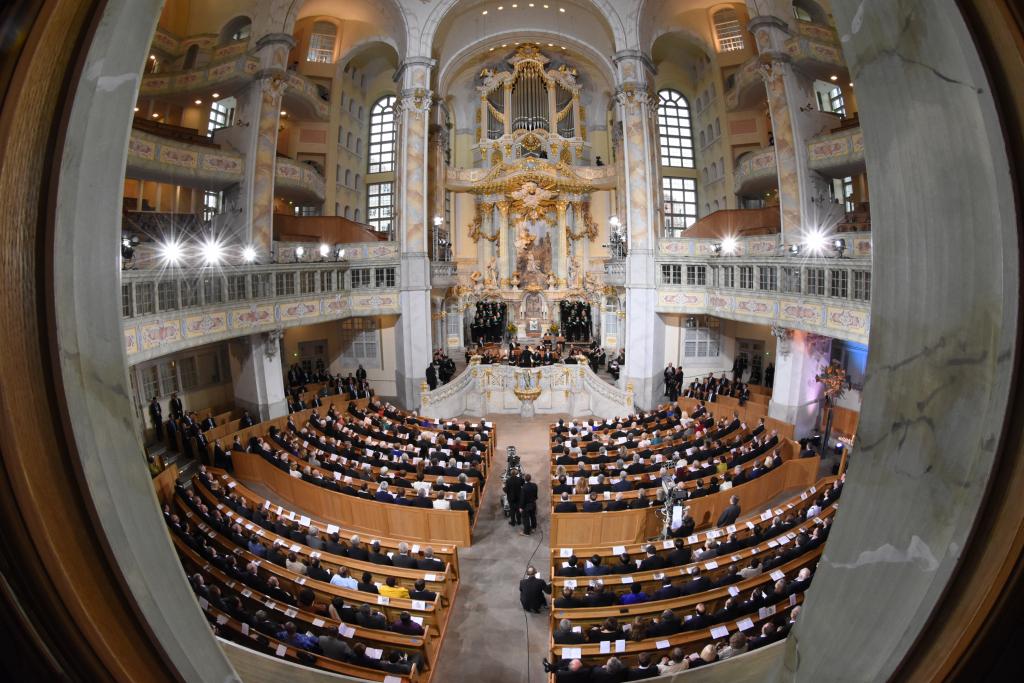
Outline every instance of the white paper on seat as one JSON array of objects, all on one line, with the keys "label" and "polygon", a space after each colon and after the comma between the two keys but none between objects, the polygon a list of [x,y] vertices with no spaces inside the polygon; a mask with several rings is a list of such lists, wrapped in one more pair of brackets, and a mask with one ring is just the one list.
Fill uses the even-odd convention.
[{"label": "white paper on seat", "polygon": [[611,651],[611,645],[612,645],[611,641],[601,641],[599,649],[600,654],[609,654]]},{"label": "white paper on seat", "polygon": [[287,653],[287,648],[285,644],[279,644],[275,651],[275,654],[280,657],[282,657]]},{"label": "white paper on seat", "polygon": [[568,579],[564,582],[564,586],[568,588],[574,589],[578,586],[576,580],[572,579]]},{"label": "white paper on seat", "polygon": [[634,578],[631,576],[627,575],[623,575],[621,578],[621,583],[626,584],[631,584],[634,582]]},{"label": "white paper on seat", "polygon": [[383,650],[374,648],[366,648],[365,651],[366,656],[370,658],[379,660],[383,654]]},{"label": "white paper on seat", "polygon": [[388,605],[390,601],[389,597],[381,595],[377,595],[377,604],[382,605]]},{"label": "white paper on seat", "polygon": [[774,581],[778,581],[784,578],[786,574],[780,570],[777,569],[771,573],[770,576]]},{"label": "white paper on seat", "polygon": [[715,562],[713,561],[709,561],[704,565],[706,570],[710,570],[717,569],[719,565]]},{"label": "white paper on seat", "polygon": [[342,623],[339,626],[339,634],[346,638],[351,638],[355,633],[355,629]]},{"label": "white paper on seat", "polygon": [[736,623],[737,630],[744,631],[754,628],[754,625],[751,619],[746,618]]},{"label": "white paper on seat", "polygon": [[581,648],[562,648],[562,658],[570,660],[580,658],[582,653]]},{"label": "white paper on seat", "polygon": [[316,618],[312,620],[312,624],[317,627],[322,627],[326,624],[324,620],[319,618]]},{"label": "white paper on seat", "polygon": [[428,582],[433,582],[437,580],[437,576],[435,574],[429,573],[431,574],[424,574],[424,580]]},{"label": "white paper on seat", "polygon": [[623,638],[615,641],[615,652],[620,653],[625,652],[626,646],[626,642]]},{"label": "white paper on seat", "polygon": [[427,605],[425,601],[417,600],[412,600],[412,609],[421,611],[425,611],[427,609]]},{"label": "white paper on seat", "polygon": [[249,635],[249,625],[245,623],[241,623],[241,631],[243,635]]},{"label": "white paper on seat", "polygon": [[729,586],[728,589],[729,594],[734,597],[738,595],[739,595],[740,591],[737,587],[733,586]]},{"label": "white paper on seat", "polygon": [[573,548],[561,548],[559,552],[559,557],[568,557],[572,556],[573,552]]},{"label": "white paper on seat", "polygon": [[670,647],[670,642],[667,640],[660,640],[656,642],[656,648],[660,650],[662,649],[666,649]]},{"label": "white paper on seat", "polygon": [[612,553],[616,555],[620,555],[626,552],[626,548],[622,545],[612,547]]},{"label": "white paper on seat", "polygon": [[710,631],[712,638],[716,639],[728,637],[729,633],[727,626],[715,626]]}]

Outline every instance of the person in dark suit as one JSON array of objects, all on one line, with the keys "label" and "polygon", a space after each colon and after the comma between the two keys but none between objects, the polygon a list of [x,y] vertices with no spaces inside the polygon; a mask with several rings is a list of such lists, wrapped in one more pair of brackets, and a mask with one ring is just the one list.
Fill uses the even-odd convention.
[{"label": "person in dark suit", "polygon": [[435,390],[438,384],[437,371],[435,366],[432,362],[426,369],[426,379],[429,387],[431,391]]},{"label": "person in dark suit", "polygon": [[524,610],[539,613],[542,607],[548,606],[545,594],[551,594],[551,585],[542,579],[536,576],[536,569],[532,566],[527,568],[526,577],[520,581],[519,585],[520,601]]},{"label": "person in dark suit", "polygon": [[574,645],[587,643],[586,636],[580,631],[574,630],[573,626],[570,620],[566,619],[562,619],[554,630],[552,634],[555,643],[562,645]]},{"label": "person in dark suit", "polygon": [[172,393],[169,405],[172,419],[181,419],[184,413],[183,408],[182,401],[180,400],[176,393]]},{"label": "person in dark suit", "polygon": [[512,526],[518,525],[520,518],[520,509],[518,503],[521,497],[521,489],[525,480],[519,474],[519,470],[513,470],[505,483],[505,492],[508,502],[510,510],[509,524]]},{"label": "person in dark suit", "polygon": [[410,599],[415,600],[421,600],[427,602],[432,602],[436,599],[437,595],[435,592],[426,590],[426,583],[424,579],[417,579],[414,585],[414,589],[410,593]]},{"label": "person in dark suit", "polygon": [[241,417],[239,426],[241,430],[242,429],[247,428],[253,426],[255,422],[247,410],[243,412],[243,416]]},{"label": "person in dark suit", "polygon": [[156,437],[159,441],[163,439],[163,432],[162,409],[156,396],[153,397],[149,405],[149,413]]},{"label": "person in dark suit", "polygon": [[522,535],[529,536],[537,525],[536,511],[537,507],[538,491],[537,483],[532,482],[532,476],[528,473],[524,475],[524,482],[520,491],[519,506],[522,517],[523,527]]},{"label": "person in dark suit", "polygon": [[216,426],[215,420],[213,419],[212,415],[208,413],[205,419],[200,423],[200,428],[202,432],[208,431]]},{"label": "person in dark suit", "polygon": [[590,493],[587,500],[583,503],[583,512],[600,512],[604,509],[602,503],[598,501],[596,493]]},{"label": "person in dark suit", "polygon": [[409,554],[409,547],[405,542],[401,542],[398,549],[399,553],[392,558],[392,564],[396,567],[409,569],[413,569],[417,568],[417,560]]},{"label": "person in dark suit", "polygon": [[650,571],[664,568],[666,565],[665,559],[658,555],[655,546],[649,544],[646,549],[646,557],[640,562],[639,571]]},{"label": "person in dark suit", "polygon": [[717,527],[722,527],[734,524],[740,515],[741,511],[739,504],[739,498],[733,495],[730,499],[730,505],[725,508],[719,517],[716,524]]}]

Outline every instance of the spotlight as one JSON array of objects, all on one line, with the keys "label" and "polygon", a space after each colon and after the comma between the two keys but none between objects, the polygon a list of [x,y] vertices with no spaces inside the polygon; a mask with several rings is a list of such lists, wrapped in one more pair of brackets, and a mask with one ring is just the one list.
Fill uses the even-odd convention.
[{"label": "spotlight", "polygon": [[609,224],[614,228],[618,228],[621,224],[619,217],[615,215],[609,218]]},{"label": "spotlight", "polygon": [[813,254],[820,254],[823,252],[826,245],[826,238],[820,231],[813,231],[804,236],[803,245]]},{"label": "spotlight", "polygon": [[433,218],[433,225],[436,227],[440,227],[443,223],[443,218],[440,216],[436,216],[436,214]]},{"label": "spotlight", "polygon": [[711,252],[715,254],[721,254],[723,250],[723,245],[720,243],[715,243],[711,245]]},{"label": "spotlight", "polygon": [[174,266],[178,266],[183,256],[182,244],[173,238],[162,243],[159,248],[160,257],[165,265]]},{"label": "spotlight", "polygon": [[131,240],[127,237],[123,237],[121,245],[121,255],[123,260],[130,261],[134,256],[134,247]]},{"label": "spotlight", "polygon": [[340,261],[344,259],[346,251],[344,248],[339,248],[336,253],[337,259],[338,260]]},{"label": "spotlight", "polygon": [[831,245],[833,249],[837,252],[837,256],[841,258],[846,250],[847,245],[845,239],[841,238],[837,238],[832,241]]},{"label": "spotlight", "polygon": [[257,254],[255,248],[251,246],[247,246],[243,249],[242,254],[243,260],[247,263],[253,263],[256,259]]},{"label": "spotlight", "polygon": [[801,244],[791,244],[788,249],[789,253],[795,256],[800,254],[801,250]]},{"label": "spotlight", "polygon": [[298,247],[297,247],[295,251],[296,259],[300,259],[304,256],[305,252],[305,251],[304,247],[300,246]]},{"label": "spotlight", "polygon": [[136,112],[136,113],[140,111],[139,107],[134,107],[134,112]]},{"label": "spotlight", "polygon": [[838,80],[838,76],[836,75],[831,75],[830,78],[831,82],[832,80],[833,82]]},{"label": "spotlight", "polygon": [[160,116],[159,113],[153,113],[152,116],[152,118],[158,118]]},{"label": "spotlight", "polygon": [[280,113],[281,117],[287,116],[287,112],[284,110],[280,111]]},{"label": "spotlight", "polygon": [[728,255],[734,254],[736,252],[738,245],[737,240],[733,237],[726,237],[722,239],[721,248],[722,252]]},{"label": "spotlight", "polygon": [[322,258],[326,258],[330,252],[330,246],[325,243],[321,243],[319,247],[319,253]]},{"label": "spotlight", "polygon": [[200,105],[202,104],[202,100],[200,99],[196,99],[194,102],[195,105]]},{"label": "spotlight", "polygon": [[219,93],[215,92],[213,93],[212,93],[211,97],[215,99],[220,97]]},{"label": "spotlight", "polygon": [[217,265],[221,262],[223,255],[223,245],[215,239],[210,238],[201,245],[201,252],[204,264],[211,266]]}]

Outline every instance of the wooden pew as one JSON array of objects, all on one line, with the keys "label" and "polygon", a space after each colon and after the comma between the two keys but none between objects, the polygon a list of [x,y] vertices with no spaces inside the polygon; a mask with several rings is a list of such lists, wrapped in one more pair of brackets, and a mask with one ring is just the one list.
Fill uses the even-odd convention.
[{"label": "wooden pew", "polygon": [[[550,537],[552,546],[597,545],[617,545],[625,543],[636,543],[657,536],[663,527],[653,507],[648,509],[593,513],[552,513]],[[714,522],[728,504],[730,496],[737,495],[741,500],[741,506],[750,509],[759,507],[786,490],[805,487],[816,481],[819,457],[790,459],[774,470],[740,486],[689,501],[690,513],[700,527]]]},{"label": "wooden pew", "polygon": [[[274,512],[300,520],[302,516],[276,503],[257,494],[240,482],[232,478],[223,471],[215,468],[209,468],[209,472],[221,482],[226,490],[246,500],[251,506],[260,508],[267,507],[272,508]],[[459,576],[459,560],[456,546],[442,545],[432,545],[436,557],[446,563],[456,581]],[[365,532],[357,531],[347,526],[328,523],[314,517],[309,522],[321,530],[332,531],[331,527],[337,528],[339,534],[345,541],[353,535],[361,535]],[[411,546],[414,542],[385,535],[379,535],[365,540],[369,541],[378,540],[385,552],[397,553],[400,542],[406,542]],[[216,498],[204,487],[200,484],[198,479],[194,479],[199,495],[212,503],[216,503]],[[282,509],[282,513],[276,512]]]},{"label": "wooden pew", "polygon": [[299,503],[301,507],[329,522],[368,534],[379,534],[405,538],[421,543],[447,543],[462,547],[470,547],[471,541],[468,513],[457,511],[415,508],[368,500],[331,491],[290,476],[257,455],[237,452],[231,455],[236,474],[240,478],[263,483],[288,503]]}]

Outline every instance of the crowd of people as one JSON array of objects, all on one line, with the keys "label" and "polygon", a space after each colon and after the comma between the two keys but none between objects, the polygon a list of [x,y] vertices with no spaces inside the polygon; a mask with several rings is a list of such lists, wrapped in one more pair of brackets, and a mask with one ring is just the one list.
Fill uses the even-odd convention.
[{"label": "crowd of people", "polygon": [[592,327],[590,303],[583,301],[564,301],[560,301],[560,310],[561,330],[563,335],[568,342],[585,342],[590,340]]},{"label": "crowd of people", "polygon": [[507,320],[507,306],[505,302],[489,301],[481,301],[476,303],[474,318],[470,326],[471,332],[471,339],[476,343],[481,344],[490,342],[500,343],[504,336]]},{"label": "crowd of people", "polygon": [[[720,377],[716,377],[710,372],[706,378],[696,378],[683,389],[681,395],[685,397],[714,403],[718,396],[724,396],[736,398],[742,407],[750,398],[750,385],[736,380],[729,380],[722,372]],[[675,386],[677,390],[681,388],[682,376],[682,369],[677,369],[674,375],[678,375],[680,384]],[[665,372],[667,377],[671,363]],[[670,400],[678,398],[678,394]]]},{"label": "crowd of people", "polygon": [[456,370],[455,362],[441,348],[434,351],[431,363],[427,368],[425,372],[426,380],[431,391],[442,385],[446,384],[454,377]]}]

